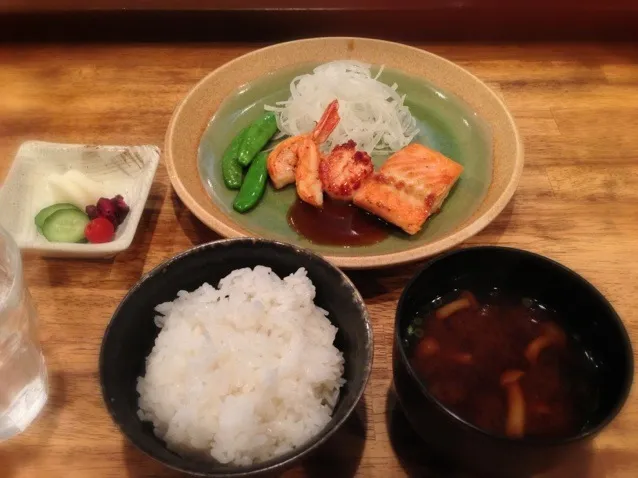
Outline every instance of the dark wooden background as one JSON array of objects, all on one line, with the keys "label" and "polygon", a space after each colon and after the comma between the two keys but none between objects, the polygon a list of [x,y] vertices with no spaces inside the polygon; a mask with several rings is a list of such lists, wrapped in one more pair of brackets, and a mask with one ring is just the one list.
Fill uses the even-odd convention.
[{"label": "dark wooden background", "polygon": [[632,40],[638,38],[638,1],[630,0],[310,0],[303,1],[286,0],[0,0],[0,41],[163,41],[167,40],[204,41],[272,41],[324,35],[354,35],[403,40],[462,41]]}]

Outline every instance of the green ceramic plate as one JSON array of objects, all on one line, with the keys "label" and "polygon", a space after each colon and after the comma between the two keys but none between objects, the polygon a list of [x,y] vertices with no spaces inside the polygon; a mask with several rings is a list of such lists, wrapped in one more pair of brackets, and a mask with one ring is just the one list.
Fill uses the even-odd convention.
[{"label": "green ceramic plate", "polygon": [[[231,206],[237,191],[227,190],[223,182],[220,165],[221,157],[230,140],[244,127],[264,112],[264,105],[287,99],[290,95],[289,84],[294,77],[311,71],[319,63],[304,63],[272,72],[237,89],[223,101],[211,120],[201,138],[198,155],[198,167],[202,183],[214,204],[244,229],[256,235],[311,248],[320,253],[335,256],[373,256],[412,249],[415,245],[434,241],[447,235],[469,219],[484,199],[492,179],[492,142],[489,125],[461,99],[427,81],[390,68],[384,69],[379,80],[390,85],[397,82],[399,94],[407,94],[406,103],[419,125],[420,133],[415,141],[437,150],[463,165],[464,171],[439,213],[429,219],[418,234],[411,236],[395,228],[385,240],[372,245],[347,247],[315,244],[292,230],[287,221],[287,211],[296,199],[294,184],[277,192],[269,185],[260,205],[248,213],[238,214]],[[388,156],[374,156],[375,166],[380,166]],[[379,67],[372,67],[373,74]]]},{"label": "green ceramic plate", "polygon": [[[166,134],[164,159],[172,185],[184,204],[206,225],[225,237],[254,236],[291,243],[317,251],[338,266],[349,268],[367,268],[400,264],[426,258],[458,245],[484,228],[503,210],[516,190],[523,166],[523,146],[512,117],[500,97],[472,74],[451,62],[421,49],[382,40],[346,37],[329,37],[292,41],[253,51],[220,66],[194,86],[174,112]],[[295,75],[311,71],[317,64],[340,59],[350,59],[387,67],[380,79],[390,84],[396,82],[401,92],[407,94],[407,102],[422,131],[416,140],[460,162],[466,169],[440,212],[426,223],[421,233],[411,237],[397,230],[381,242],[370,246],[344,247],[317,245],[300,236],[287,225],[287,213],[296,196],[293,185],[282,191],[268,190],[260,205],[248,214],[240,215],[231,208],[235,192],[225,189],[220,172],[220,156],[235,134],[263,112],[263,105],[289,97],[289,83]],[[375,157],[376,166],[387,158]]]}]

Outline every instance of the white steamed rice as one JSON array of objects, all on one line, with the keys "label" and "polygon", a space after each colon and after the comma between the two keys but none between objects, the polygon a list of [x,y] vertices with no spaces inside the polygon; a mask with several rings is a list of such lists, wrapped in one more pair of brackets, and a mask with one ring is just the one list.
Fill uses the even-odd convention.
[{"label": "white steamed rice", "polygon": [[282,280],[269,268],[258,266],[236,270],[220,281],[218,290],[206,283],[193,292],[180,291],[175,301],[157,305],[156,324],[161,330],[147,359],[146,376],[138,378],[139,418],[152,422],[157,436],[165,441],[170,449],[186,455],[207,456],[224,463],[247,465],[268,459],[298,447],[321,431],[329,421],[341,387],[344,361],[342,354],[333,344],[337,330],[327,318],[327,312],[314,304],[315,289],[303,268]]}]

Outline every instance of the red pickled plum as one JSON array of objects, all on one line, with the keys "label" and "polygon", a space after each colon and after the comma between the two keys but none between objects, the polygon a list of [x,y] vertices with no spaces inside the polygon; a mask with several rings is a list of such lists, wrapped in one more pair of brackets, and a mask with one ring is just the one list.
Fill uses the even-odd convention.
[{"label": "red pickled plum", "polygon": [[118,225],[116,214],[116,208],[110,199],[102,197],[98,200],[97,205],[97,209],[100,217],[103,217],[109,220],[114,226]]},{"label": "red pickled plum", "polygon": [[124,200],[123,196],[117,194],[111,201],[115,208],[116,212],[116,217],[119,225],[121,224],[129,213],[130,209],[126,202]]},{"label": "red pickled plum", "polygon": [[87,205],[85,209],[85,211],[89,218],[92,220],[98,217],[99,217],[98,208],[94,205]]}]

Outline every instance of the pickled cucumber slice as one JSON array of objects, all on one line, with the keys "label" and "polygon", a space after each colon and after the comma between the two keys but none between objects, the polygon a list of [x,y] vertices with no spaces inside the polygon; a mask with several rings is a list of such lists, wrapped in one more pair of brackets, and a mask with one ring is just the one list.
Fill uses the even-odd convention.
[{"label": "pickled cucumber slice", "polygon": [[83,212],[77,209],[60,209],[49,216],[44,222],[42,229],[43,235],[51,242],[58,242],[75,243],[85,239],[84,231],[87,225],[90,221],[89,217]]},{"label": "pickled cucumber slice", "polygon": [[54,213],[59,210],[66,209],[72,209],[79,210],[79,208],[72,204],[68,203],[58,203],[45,208],[40,211],[35,217],[35,223],[38,228],[42,228],[47,218]]}]

